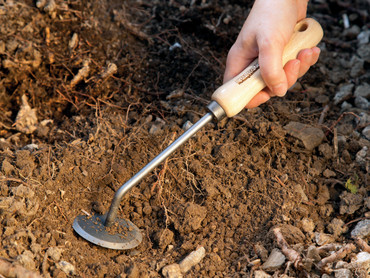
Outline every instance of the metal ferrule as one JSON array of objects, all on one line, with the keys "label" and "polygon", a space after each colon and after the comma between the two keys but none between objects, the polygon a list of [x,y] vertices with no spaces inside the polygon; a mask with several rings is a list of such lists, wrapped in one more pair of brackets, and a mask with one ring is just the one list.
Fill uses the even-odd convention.
[{"label": "metal ferrule", "polygon": [[207,107],[208,109],[212,114],[217,121],[219,121],[226,117],[226,114],[224,110],[216,101],[211,101],[213,102],[209,103]]}]

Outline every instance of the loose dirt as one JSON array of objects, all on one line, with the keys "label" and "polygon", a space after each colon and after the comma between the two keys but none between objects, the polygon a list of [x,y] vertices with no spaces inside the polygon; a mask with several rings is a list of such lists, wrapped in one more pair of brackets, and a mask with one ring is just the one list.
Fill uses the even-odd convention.
[{"label": "loose dirt", "polygon": [[[0,1],[0,195],[0,259],[48,277],[161,277],[163,267],[179,261],[202,245],[206,256],[185,275],[189,277],[253,277],[262,270],[276,275],[321,277],[324,272],[345,269],[355,272],[349,264],[362,249],[358,248],[341,260],[348,265],[340,267],[333,263],[324,271],[314,264],[303,271],[285,264],[271,270],[262,266],[273,249],[278,247],[273,228],[279,227],[287,243],[307,258],[308,247],[318,247],[330,242],[341,246],[355,240],[351,233],[358,223],[369,218],[369,95],[366,91],[370,78],[368,1],[310,1],[309,14],[321,23],[325,32],[320,60],[283,98],[275,98],[255,109],[243,111],[236,117],[207,125],[127,195],[121,203],[119,216],[130,220],[142,230],[143,243],[133,250],[119,251],[106,249],[90,244],[73,231],[72,224],[76,216],[85,213],[106,213],[116,190],[183,132],[184,123],[197,121],[202,115],[213,91],[221,84],[227,53],[251,7],[252,1],[118,1],[114,0],[86,1]],[[294,128],[298,123],[312,131],[305,136]],[[347,28],[343,25],[347,15],[350,24]]]}]

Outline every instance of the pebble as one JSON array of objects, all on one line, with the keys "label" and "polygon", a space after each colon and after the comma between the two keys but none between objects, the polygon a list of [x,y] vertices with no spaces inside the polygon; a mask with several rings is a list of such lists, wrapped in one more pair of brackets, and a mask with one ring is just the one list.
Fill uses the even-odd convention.
[{"label": "pebble", "polygon": [[303,142],[304,145],[307,150],[313,150],[313,149],[321,144],[325,137],[324,133],[323,132],[320,128],[316,128],[308,125],[297,122],[291,122],[287,125],[283,127],[290,135],[299,139]]},{"label": "pebble", "polygon": [[353,276],[352,277],[352,273],[349,269],[345,269],[341,268],[343,269],[338,269],[334,270],[335,276],[335,278],[352,278]]},{"label": "pebble", "polygon": [[354,85],[352,84],[345,84],[347,85],[342,85],[339,89],[339,91],[335,94],[334,99],[334,104],[337,105],[348,99],[352,96],[352,91],[354,87]]},{"label": "pebble", "polygon": [[59,263],[58,261],[57,267],[62,270],[62,271],[68,275],[75,275],[75,267],[70,263],[66,261],[60,261]]},{"label": "pebble", "polygon": [[282,254],[280,250],[275,248],[272,251],[266,262],[261,266],[262,269],[266,271],[274,271],[280,268],[285,262],[286,257]]},{"label": "pebble", "polygon": [[366,219],[357,223],[357,224],[353,230],[351,232],[351,237],[354,238],[358,237],[363,238],[365,238],[369,236],[370,234],[370,219]]},{"label": "pebble", "polygon": [[370,125],[369,125],[363,129],[362,132],[363,136],[367,139],[370,140]]},{"label": "pebble", "polygon": [[347,231],[349,229],[345,225],[344,221],[338,218],[333,218],[331,222],[327,227],[328,231],[336,237],[336,238]]},{"label": "pebble", "polygon": [[359,96],[358,95],[355,99],[354,104],[355,102],[355,106],[361,109],[365,110],[369,110],[370,107],[370,103],[365,97]]},{"label": "pebble", "polygon": [[335,175],[337,174],[333,171],[329,169],[325,169],[323,173],[324,177],[329,178],[337,176]]},{"label": "pebble", "polygon": [[363,45],[358,48],[357,52],[361,58],[365,60],[365,61],[369,63],[370,61],[370,49],[369,45]]},{"label": "pebble", "polygon": [[358,86],[357,86],[354,92],[354,96],[356,97],[360,96],[368,99],[369,97],[370,99],[370,85],[368,83],[364,83]]},{"label": "pebble", "polygon": [[254,278],[268,278],[272,277],[272,276],[261,270],[258,270],[254,272]]},{"label": "pebble", "polygon": [[353,107],[352,104],[351,104],[346,101],[344,101],[341,105],[341,109],[344,110],[348,110],[352,108]]},{"label": "pebble", "polygon": [[309,233],[313,232],[315,228],[315,224],[313,220],[309,218],[305,218],[301,220],[301,227],[304,232]]},{"label": "pebble", "polygon": [[368,148],[367,146],[363,146],[361,150],[358,153],[357,151],[356,158],[356,162],[361,165],[365,165],[366,163],[367,152]]},{"label": "pebble", "polygon": [[370,273],[370,253],[366,252],[359,252],[356,256],[356,257],[352,259],[351,264],[351,266],[355,268],[356,269],[363,269],[365,273]]},{"label": "pebble", "polygon": [[22,97],[22,103],[19,111],[16,117],[15,124],[17,130],[23,133],[29,134],[33,132],[37,129],[37,122],[38,122],[36,114],[36,109],[32,109],[28,103],[27,98],[24,94]]},{"label": "pebble", "polygon": [[340,214],[352,214],[356,211],[362,207],[363,197],[359,194],[355,194],[345,191],[340,195],[341,202],[340,203],[340,209],[339,207]]},{"label": "pebble", "polygon": [[188,120],[183,124],[182,128],[185,132],[186,131],[190,128],[192,127],[190,126],[194,125]]},{"label": "pebble", "polygon": [[370,30],[367,30],[360,32],[357,36],[358,45],[360,46],[361,45],[365,45],[369,43],[370,34]]},{"label": "pebble", "polygon": [[315,240],[317,244],[317,245],[321,246],[327,244],[335,242],[335,240],[333,236],[329,234],[322,233],[316,232],[315,235]]}]

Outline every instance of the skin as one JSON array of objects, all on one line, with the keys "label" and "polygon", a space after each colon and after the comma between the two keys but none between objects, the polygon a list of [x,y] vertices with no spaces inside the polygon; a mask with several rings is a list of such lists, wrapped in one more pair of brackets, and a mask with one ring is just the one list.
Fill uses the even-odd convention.
[{"label": "skin", "polygon": [[292,35],[296,23],[306,17],[308,0],[256,0],[249,15],[244,24],[235,42],[231,48],[228,54],[224,76],[224,82],[226,82],[238,74],[257,57],[260,65],[261,73],[267,87],[256,95],[248,104],[245,108],[253,108],[267,101],[274,96],[283,97],[289,88],[317,62],[320,53],[320,49],[316,47],[302,50],[298,55],[297,59],[291,60],[283,68],[282,61],[282,54],[285,46]]}]

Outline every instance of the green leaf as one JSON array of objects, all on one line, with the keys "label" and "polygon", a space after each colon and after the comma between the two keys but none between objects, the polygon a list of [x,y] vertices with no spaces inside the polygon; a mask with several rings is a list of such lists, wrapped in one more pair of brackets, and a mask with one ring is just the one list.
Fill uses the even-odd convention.
[{"label": "green leaf", "polygon": [[345,184],[345,188],[350,192],[353,194],[356,194],[358,191],[358,186],[357,184],[352,182],[350,177],[346,182]]}]

